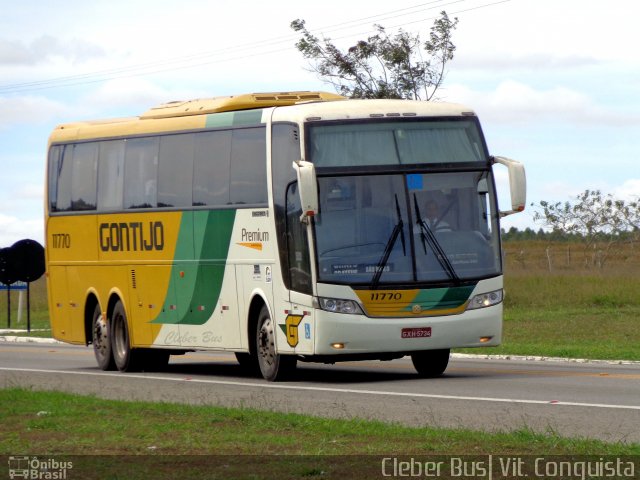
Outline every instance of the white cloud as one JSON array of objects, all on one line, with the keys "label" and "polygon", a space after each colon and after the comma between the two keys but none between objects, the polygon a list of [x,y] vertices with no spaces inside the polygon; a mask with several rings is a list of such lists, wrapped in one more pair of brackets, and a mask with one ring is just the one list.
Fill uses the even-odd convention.
[{"label": "white cloud", "polygon": [[493,91],[479,91],[462,84],[452,84],[443,89],[440,93],[444,100],[460,102],[473,106],[484,119],[503,123],[524,122],[546,120],[555,121],[559,120],[577,124],[616,125],[626,125],[640,123],[640,115],[609,109],[595,104],[590,97],[573,89],[561,86],[545,89],[537,89],[529,85],[513,80],[504,80]]},{"label": "white cloud", "polygon": [[[563,201],[569,201],[581,193],[586,189],[583,185],[579,186],[566,181],[549,181],[542,184],[538,190],[540,198],[535,200],[536,202],[539,200],[543,200],[551,202]],[[592,184],[589,188],[594,189],[598,189],[599,187]]]},{"label": "white cloud", "polygon": [[[640,56],[639,49],[631,47],[631,34],[636,31],[638,4],[633,0],[617,0],[606,5],[596,2],[587,2],[575,0],[538,0],[527,2],[509,2],[472,11],[462,17],[454,40],[459,47],[459,52],[474,52],[481,53],[493,50],[497,52],[516,52],[521,55],[549,52],[558,57],[588,57],[608,59],[638,60]],[[446,8],[454,10],[455,6]]]},{"label": "white cloud", "polygon": [[635,201],[640,199],[640,177],[635,179],[630,179],[626,180],[623,184],[616,187],[612,190],[613,196],[619,199],[630,201],[629,200]]},{"label": "white cloud", "polygon": [[27,46],[20,42],[14,40],[0,39],[0,64],[5,65],[20,65],[36,63],[35,59]]},{"label": "white cloud", "polygon": [[0,213],[0,248],[9,247],[19,240],[28,238],[43,243],[44,239],[44,223],[41,218],[35,219],[22,219]]},{"label": "white cloud", "polygon": [[151,81],[143,78],[120,78],[107,81],[100,86],[96,91],[91,93],[91,95],[84,98],[82,103],[91,111],[109,109],[125,108],[133,115],[140,114],[145,110],[160,103],[164,103],[168,101],[183,99],[180,97],[175,97],[175,92],[170,92]]},{"label": "white cloud", "polygon": [[562,70],[602,64],[602,61],[594,57],[579,54],[559,55],[552,52],[537,52],[525,53],[505,51],[498,52],[492,49],[491,53],[464,51],[456,55],[451,67],[456,70],[490,70],[503,72],[508,71],[535,71],[539,69],[554,70]]},{"label": "white cloud", "polygon": [[98,57],[102,57],[106,54],[103,48],[89,41],[77,39],[73,39],[64,41],[50,35],[43,35],[28,43],[18,40],[11,40],[0,38],[0,64],[7,66],[24,65],[33,65],[50,62],[53,58],[63,58],[73,63],[77,63]]},{"label": "white cloud", "polygon": [[42,124],[57,118],[63,118],[68,115],[71,109],[63,103],[40,96],[33,96],[14,97],[0,97],[0,129],[5,128],[12,125],[29,123],[30,124],[38,123]]},{"label": "white cloud", "polygon": [[36,200],[42,203],[44,196],[44,188],[43,184],[24,184],[15,192],[15,196],[23,199],[32,200]]},{"label": "white cloud", "polygon": [[640,178],[625,180],[622,184],[612,185],[604,179],[592,182],[587,186],[578,186],[566,181],[549,182],[544,184],[540,190],[544,199],[556,201],[574,200],[576,196],[582,193],[587,189],[592,190],[599,190],[604,194],[611,194],[614,198],[627,201],[640,199]]}]

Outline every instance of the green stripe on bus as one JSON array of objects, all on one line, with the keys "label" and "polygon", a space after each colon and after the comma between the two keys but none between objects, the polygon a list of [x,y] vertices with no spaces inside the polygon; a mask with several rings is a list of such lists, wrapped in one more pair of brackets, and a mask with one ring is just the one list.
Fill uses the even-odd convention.
[{"label": "green stripe on bus", "polygon": [[468,300],[476,285],[454,287],[446,288],[422,289],[412,301],[410,305],[405,308],[405,311],[411,311],[414,304],[419,304],[423,310],[437,310],[455,308],[460,306]]},{"label": "green stripe on bus", "polygon": [[[232,210],[214,210],[212,211],[194,211],[193,215],[183,214],[176,249],[176,262],[173,267],[162,311],[151,323],[164,324],[179,324],[202,325],[210,318],[218,301],[223,281],[236,211]],[[192,247],[196,258],[200,260],[183,263],[179,260],[186,258]],[[175,314],[167,315],[171,310],[171,305],[175,305]]]}]

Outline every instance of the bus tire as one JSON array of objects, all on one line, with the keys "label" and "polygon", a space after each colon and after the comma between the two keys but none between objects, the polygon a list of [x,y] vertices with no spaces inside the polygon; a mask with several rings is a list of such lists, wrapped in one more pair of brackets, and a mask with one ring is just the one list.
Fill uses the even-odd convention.
[{"label": "bus tire", "polygon": [[99,303],[97,304],[94,310],[92,321],[92,341],[95,357],[99,367],[103,370],[107,371],[116,369],[112,353],[112,348],[109,325],[103,316]]},{"label": "bus tire", "polygon": [[291,355],[284,355],[276,354],[275,349],[275,325],[265,304],[261,310],[258,319],[256,333],[256,345],[258,364],[263,377],[269,381],[281,381],[291,376],[295,369],[297,361],[296,357]]},{"label": "bus tire", "polygon": [[112,314],[110,332],[113,357],[115,365],[119,371],[126,372],[136,371],[140,369],[141,365],[141,358],[140,351],[131,348],[130,343],[130,338],[126,313],[122,303],[119,299],[114,307]]},{"label": "bus tire", "polygon": [[450,354],[450,349],[442,349],[440,350],[433,350],[416,352],[411,354],[412,363],[420,376],[424,378],[434,378],[442,375],[446,369],[448,365]]}]

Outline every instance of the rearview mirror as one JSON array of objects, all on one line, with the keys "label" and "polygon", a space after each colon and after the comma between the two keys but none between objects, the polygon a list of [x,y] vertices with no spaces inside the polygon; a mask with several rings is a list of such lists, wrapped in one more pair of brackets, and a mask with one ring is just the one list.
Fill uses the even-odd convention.
[{"label": "rearview mirror", "polygon": [[508,168],[512,209],[507,211],[500,211],[500,216],[502,217],[516,213],[521,212],[525,209],[526,201],[526,178],[524,165],[514,160],[497,156],[493,158],[495,162],[504,165]]},{"label": "rearview mirror", "polygon": [[301,222],[307,223],[309,218],[316,215],[319,209],[318,204],[318,193],[315,169],[313,163],[302,160],[293,163],[293,168],[297,171],[298,187],[301,202],[302,212],[300,219]]}]

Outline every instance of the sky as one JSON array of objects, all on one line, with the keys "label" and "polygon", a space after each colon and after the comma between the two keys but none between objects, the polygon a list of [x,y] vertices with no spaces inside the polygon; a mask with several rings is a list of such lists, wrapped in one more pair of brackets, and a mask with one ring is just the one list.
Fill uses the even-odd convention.
[{"label": "sky", "polygon": [[[491,154],[509,157],[524,163],[527,174],[527,211],[504,218],[502,228],[541,228],[532,217],[540,201],[569,201],[586,189],[599,189],[625,201],[640,196],[640,40],[636,22],[640,6],[635,0],[454,0],[338,1],[306,2],[285,0],[217,2],[202,0],[64,0],[23,0],[19,2],[0,0],[0,225],[0,249],[26,237],[44,242],[43,202],[47,139],[54,126],[66,122],[138,115],[161,102],[256,92],[302,90],[334,90],[315,76],[294,45],[298,37],[289,26],[293,19],[305,19],[307,27],[319,37],[329,37],[343,49],[372,34],[376,22],[392,33],[400,28],[426,39],[434,20],[442,10],[460,20],[452,38],[457,50],[438,95],[439,100],[466,104],[478,113]],[[506,169],[497,173],[500,209],[510,209]]]}]

